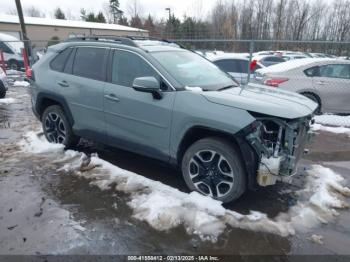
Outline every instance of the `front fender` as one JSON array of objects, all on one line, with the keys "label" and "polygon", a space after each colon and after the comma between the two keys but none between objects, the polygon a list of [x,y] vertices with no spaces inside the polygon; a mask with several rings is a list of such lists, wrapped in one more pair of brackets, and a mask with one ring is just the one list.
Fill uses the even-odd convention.
[{"label": "front fender", "polygon": [[255,118],[246,111],[241,109],[210,102],[198,93],[190,91],[179,91],[176,98],[174,106],[174,112],[172,124],[172,130],[170,142],[170,154],[171,158],[176,159],[178,149],[183,138],[189,129],[198,126],[223,132],[234,135],[249,124],[255,121]]}]

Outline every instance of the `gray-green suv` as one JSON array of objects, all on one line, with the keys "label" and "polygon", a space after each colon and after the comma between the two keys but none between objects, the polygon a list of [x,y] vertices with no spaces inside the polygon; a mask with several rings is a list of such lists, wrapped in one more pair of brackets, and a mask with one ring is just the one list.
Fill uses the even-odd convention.
[{"label": "gray-green suv", "polygon": [[96,36],[75,39],[50,47],[46,55],[33,66],[32,79],[32,95],[33,111],[41,121],[47,140],[54,143],[62,143],[68,147],[78,143],[80,136],[174,164],[181,168],[185,180],[189,188],[222,201],[227,202],[237,199],[247,189],[274,184],[277,180],[286,181],[295,173],[297,163],[303,151],[312,115],[317,106],[314,102],[298,94],[254,85],[240,87],[232,78],[206,59],[175,44],[166,41],[127,37],[111,37]]}]

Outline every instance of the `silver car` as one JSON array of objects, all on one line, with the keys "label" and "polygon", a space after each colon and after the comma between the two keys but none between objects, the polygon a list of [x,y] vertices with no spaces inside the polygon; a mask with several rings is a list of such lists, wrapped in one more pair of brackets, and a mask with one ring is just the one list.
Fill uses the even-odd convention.
[{"label": "silver car", "polygon": [[262,69],[256,71],[255,80],[264,84],[272,87],[299,93],[304,95],[318,103],[318,113],[326,112],[329,113],[350,113],[350,61],[324,58],[305,58],[307,59],[294,60]]},{"label": "silver car", "polygon": [[[247,84],[248,77],[249,59],[243,54],[244,55],[238,54],[227,54],[218,56],[208,59],[210,60],[222,70],[234,77],[239,83],[243,85]],[[254,69],[251,72],[252,76],[254,74],[256,69],[264,68],[265,66],[258,62],[257,62]]]}]

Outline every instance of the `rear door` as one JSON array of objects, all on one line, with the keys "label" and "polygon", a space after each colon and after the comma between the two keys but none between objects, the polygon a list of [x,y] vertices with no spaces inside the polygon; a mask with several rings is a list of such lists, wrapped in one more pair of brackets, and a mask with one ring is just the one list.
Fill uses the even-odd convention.
[{"label": "rear door", "polygon": [[[156,70],[141,56],[131,51],[116,49],[111,57],[110,66],[110,76],[109,83],[105,84],[104,97],[104,112],[107,125],[107,131],[111,144],[155,158],[164,160],[168,160],[169,152],[169,148],[170,132],[173,108],[176,92],[171,90]],[[162,84],[163,96],[160,100],[156,99],[149,93],[145,93],[134,90],[132,86],[134,79],[138,77],[146,77],[152,76],[158,79]]]},{"label": "rear door", "polygon": [[107,48],[82,46],[75,48],[65,67],[64,74],[60,74],[56,79],[56,85],[61,95],[66,99],[74,120],[73,130],[80,135],[95,139],[101,138],[101,135],[105,135],[106,128],[105,126],[103,110],[103,91],[106,78],[106,62],[109,49]]},{"label": "rear door", "polygon": [[327,64],[319,67],[319,71],[318,75],[313,78],[313,84],[314,88],[318,91],[322,98],[323,107],[328,110],[332,112],[339,113],[350,112],[350,64]]}]

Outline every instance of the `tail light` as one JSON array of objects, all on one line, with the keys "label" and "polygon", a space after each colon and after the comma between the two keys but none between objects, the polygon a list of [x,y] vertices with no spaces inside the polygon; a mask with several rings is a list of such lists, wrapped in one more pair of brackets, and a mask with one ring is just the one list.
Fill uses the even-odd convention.
[{"label": "tail light", "polygon": [[280,84],[285,82],[289,80],[288,78],[269,78],[265,80],[264,83],[266,85],[274,87],[278,87]]}]

